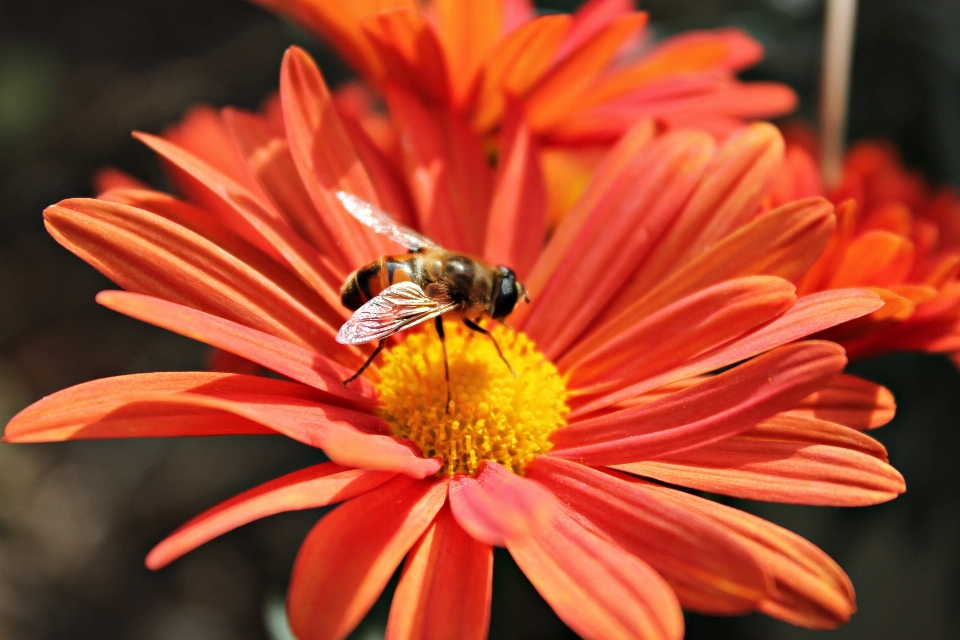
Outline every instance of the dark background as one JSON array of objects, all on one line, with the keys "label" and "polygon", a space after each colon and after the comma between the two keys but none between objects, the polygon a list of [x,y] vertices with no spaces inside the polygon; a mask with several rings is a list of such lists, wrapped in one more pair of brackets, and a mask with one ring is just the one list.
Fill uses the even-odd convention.
[{"label": "dark background", "polygon": [[[347,73],[317,42],[285,22],[239,0],[74,0],[70,2],[0,0],[0,417],[4,420],[40,396],[92,378],[131,372],[201,368],[205,347],[95,306],[94,293],[112,285],[52,241],[42,229],[41,209],[65,197],[90,195],[89,178],[98,167],[112,164],[161,186],[163,182],[152,156],[128,137],[132,128],[156,132],[196,102],[254,108],[276,85],[281,52],[294,41],[317,55],[331,83]],[[282,639],[282,597],[295,551],[319,512],[285,514],[257,522],[216,540],[156,574],[141,563],[149,548],[186,519],[238,491],[320,459],[318,452],[280,437],[94,442],[0,446],[0,637],[4,640],[90,639],[183,640]],[[897,419],[876,434],[890,449],[892,462],[906,476],[909,492],[892,503],[863,509],[830,509],[740,504],[809,538],[838,560],[856,584],[861,611],[846,628],[833,632],[809,633],[757,615],[738,618],[688,617],[688,638],[960,638],[960,374],[942,357],[901,354],[855,365],[855,372],[888,385],[900,401]],[[908,162],[937,180],[960,184],[960,3],[955,0],[868,0],[861,3],[853,81],[851,137],[884,136],[896,140]],[[652,0],[645,5],[659,34],[695,27],[739,25],[766,44],[767,60],[746,76],[787,81],[801,92],[803,116],[814,114],[823,4],[819,0]],[[505,553],[496,560],[492,638],[560,638],[572,636],[539,599]],[[388,602],[383,598],[354,637],[381,638]]]}]

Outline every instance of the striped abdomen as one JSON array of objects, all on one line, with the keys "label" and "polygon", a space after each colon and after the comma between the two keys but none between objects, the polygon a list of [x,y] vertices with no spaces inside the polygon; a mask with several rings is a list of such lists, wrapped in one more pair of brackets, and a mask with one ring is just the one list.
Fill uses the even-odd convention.
[{"label": "striped abdomen", "polygon": [[355,310],[392,284],[405,281],[412,281],[424,287],[422,268],[422,257],[416,253],[402,256],[385,256],[359,269],[348,277],[341,289],[341,302],[348,309]]}]

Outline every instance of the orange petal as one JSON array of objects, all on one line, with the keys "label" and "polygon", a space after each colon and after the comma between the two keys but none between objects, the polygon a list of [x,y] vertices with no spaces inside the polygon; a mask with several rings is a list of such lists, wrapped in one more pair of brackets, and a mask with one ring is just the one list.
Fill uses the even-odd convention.
[{"label": "orange petal", "polygon": [[508,539],[507,546],[518,565],[540,594],[567,625],[581,637],[593,639],[614,639],[641,638],[652,640],[679,640],[683,635],[683,618],[676,596],[665,581],[643,561],[581,526],[555,504],[551,526],[534,529],[531,535]]},{"label": "orange petal", "polygon": [[557,362],[558,367],[570,376],[569,388],[583,390],[597,382],[607,383],[615,377],[619,388],[676,367],[698,354],[720,345],[778,316],[791,307],[795,301],[794,288],[788,281],[768,276],[754,276],[720,283],[679,301],[640,321],[623,333],[616,335],[597,335],[595,340],[581,342]]},{"label": "orange petal", "polygon": [[670,303],[713,284],[734,278],[752,275],[773,275],[793,282],[813,263],[829,240],[834,225],[833,208],[827,201],[817,198],[790,203],[761,216],[732,233],[690,260],[687,264],[656,283],[650,291],[638,299],[628,296],[629,290],[620,292],[626,306],[615,317],[594,331],[617,332]]},{"label": "orange petal", "polygon": [[505,96],[524,96],[552,65],[556,53],[571,27],[572,20],[568,14],[558,14],[537,17],[524,24],[500,40],[490,53],[480,70],[480,83],[472,110],[472,124],[477,131],[485,131],[494,127],[501,117],[505,104]]},{"label": "orange petal", "polygon": [[629,399],[667,384],[720,369],[850,320],[866,315],[883,304],[876,294],[867,290],[847,289],[830,291],[801,298],[789,310],[763,327],[716,349],[695,358],[674,369],[631,385],[626,386],[576,408],[569,414],[571,419],[601,408]]},{"label": "orange petal", "polygon": [[610,187],[607,197],[586,219],[575,242],[556,270],[563,277],[556,277],[538,291],[531,291],[532,304],[523,329],[539,343],[548,357],[555,358],[620,294],[627,280],[657,243],[697,184],[714,150],[712,139],[703,134],[694,132],[675,132],[658,139],[640,154]]},{"label": "orange petal", "polygon": [[570,424],[551,435],[554,448],[547,454],[591,465],[615,465],[659,457],[706,445],[746,431],[761,421],[790,408],[814,391],[825,386],[847,364],[842,349],[833,343],[808,341],[779,347],[730,370],[712,377],[697,385],[650,403]]},{"label": "orange petal", "polygon": [[489,545],[504,546],[506,539],[532,534],[533,529],[549,525],[549,506],[551,498],[548,492],[536,483],[532,483],[496,464],[483,462],[475,476],[456,475],[450,483],[450,503],[453,514],[459,524],[472,538]]},{"label": "orange petal", "polygon": [[379,205],[376,193],[362,164],[355,154],[318,68],[306,52],[296,47],[291,47],[284,57],[281,71],[280,92],[287,139],[301,179],[313,202],[333,236],[339,243],[344,266],[352,270],[380,256],[396,252],[396,247],[364,226],[347,213],[336,199],[335,192],[342,190]]},{"label": "orange petal", "polygon": [[893,394],[884,387],[851,375],[841,374],[835,378],[829,386],[812,394],[789,411],[790,415],[805,416],[841,424],[854,429],[862,430],[871,429],[885,425],[894,417],[896,406]]},{"label": "orange petal", "polygon": [[532,128],[539,133],[546,131],[555,124],[559,123],[587,92],[598,73],[607,66],[623,43],[647,23],[646,13],[631,12],[612,21],[581,46],[558,62],[530,91],[526,102]]},{"label": "orange petal", "polygon": [[648,490],[659,494],[679,507],[714,520],[749,549],[767,573],[773,577],[776,590],[759,604],[762,612],[793,624],[810,628],[834,628],[847,622],[855,609],[853,586],[841,568],[822,551],[804,539],[789,531],[750,514],[693,495],[652,484],[645,484]]},{"label": "orange petal", "polygon": [[372,385],[362,378],[355,383],[362,393],[345,388],[340,382],[353,374],[352,370],[334,363],[320,355],[289,342],[224,319],[157,298],[119,291],[105,291],[97,295],[97,302],[113,310],[230,352],[278,373],[352,403],[368,405],[374,402]]},{"label": "orange petal", "polygon": [[607,473],[567,461],[541,455],[528,466],[527,475],[555,493],[580,521],[647,563],[664,578],[676,593],[682,606],[702,612],[724,615],[746,613],[755,610],[759,601],[771,592],[772,584],[749,552],[735,539],[709,519],[692,514],[663,500],[656,494],[644,490],[643,484],[624,481],[619,474]]},{"label": "orange petal", "polygon": [[205,543],[227,532],[264,517],[288,511],[316,508],[347,500],[377,487],[394,476],[391,472],[351,469],[332,463],[326,462],[294,472],[255,487],[217,505],[193,518],[171,534],[151,550],[144,562],[149,569],[157,570]]},{"label": "orange petal", "polygon": [[102,201],[77,199],[64,201],[47,209],[44,214],[47,228],[54,238],[125,289],[154,296],[203,311],[267,333],[334,358],[347,366],[358,366],[363,359],[359,351],[344,348],[334,340],[335,332],[342,320],[342,312],[326,303],[300,280],[252,247],[235,238],[228,243],[225,237],[212,241],[206,237],[159,215],[131,207]]},{"label": "orange petal", "polygon": [[913,243],[908,239],[886,231],[868,231],[851,242],[848,246],[843,258],[829,283],[829,288],[837,288],[847,286],[868,286],[885,287],[902,282],[913,267],[915,253]]},{"label": "orange petal", "polygon": [[391,85],[385,92],[391,115],[401,137],[407,181],[416,206],[420,230],[448,249],[475,254],[481,253],[492,192],[493,175],[477,135],[459,113],[445,106],[428,107],[419,101],[414,95],[397,85]]},{"label": "orange petal", "polygon": [[546,238],[546,191],[543,174],[540,165],[539,149],[523,116],[520,105],[516,104],[509,115],[502,134],[501,153],[487,227],[483,257],[492,264],[508,266],[514,270],[521,281],[530,273]]},{"label": "orange petal", "polygon": [[606,27],[618,19],[633,12],[635,8],[635,2],[631,0],[586,0],[572,15],[573,23],[570,33],[564,41],[563,46],[557,54],[557,59],[562,59],[594,38]]},{"label": "orange petal", "polygon": [[473,539],[460,528],[445,505],[409,554],[392,602],[385,636],[385,640],[446,640],[455,628],[457,637],[466,640],[485,640],[489,624],[493,561],[492,548]]},{"label": "orange petal", "polygon": [[315,290],[324,294],[328,301],[333,299],[339,283],[331,280],[334,274],[323,268],[324,262],[308,244],[292,230],[286,222],[271,206],[230,179],[185,151],[162,139],[138,132],[135,137],[148,146],[196,183],[192,190],[194,197],[200,199],[199,192],[206,189],[207,195],[201,199],[208,208],[219,213],[227,226],[289,268]]},{"label": "orange petal", "polygon": [[[414,92],[425,102],[436,102],[441,104],[456,103],[462,100],[472,79],[467,68],[450,68],[444,48],[432,26],[417,9],[393,9],[374,13],[363,20],[361,25],[368,38],[380,55],[388,81],[401,85]],[[451,77],[460,76],[455,87],[451,87]],[[443,8],[438,6],[438,19],[443,20]]]},{"label": "orange petal", "polygon": [[92,180],[94,187],[94,191],[98,196],[104,192],[115,189],[150,189],[149,185],[127,173],[121,170],[111,167],[106,167],[98,170],[95,174]]},{"label": "orange petal", "polygon": [[886,452],[880,444],[859,432],[833,423],[795,416],[781,415],[770,419],[739,435],[703,447],[653,460],[620,465],[615,468],[671,484],[718,494],[763,501],[826,506],[863,506],[889,501],[906,490],[902,476],[886,462]]},{"label": "orange petal", "polygon": [[[454,103],[461,104],[468,95],[477,77],[477,71],[503,34],[505,3],[501,0],[475,0],[471,2],[462,2],[462,0],[438,0],[432,4],[436,14],[437,29],[452,70],[450,78],[453,87]],[[425,74],[428,70],[419,66],[418,73]]]},{"label": "orange petal", "polygon": [[778,130],[770,124],[760,123],[746,128],[721,147],[704,174],[704,178],[667,234],[663,237],[637,274],[632,284],[623,291],[622,300],[629,301],[645,294],[666,278],[732,234],[753,218],[767,189],[781,163],[783,154],[783,140]]},{"label": "orange petal", "polygon": [[428,527],[446,500],[447,482],[396,477],[372,491],[352,499],[326,516],[312,529],[301,547],[294,564],[287,599],[287,608],[291,628],[299,640],[331,640],[346,637],[373,604],[408,551]]}]

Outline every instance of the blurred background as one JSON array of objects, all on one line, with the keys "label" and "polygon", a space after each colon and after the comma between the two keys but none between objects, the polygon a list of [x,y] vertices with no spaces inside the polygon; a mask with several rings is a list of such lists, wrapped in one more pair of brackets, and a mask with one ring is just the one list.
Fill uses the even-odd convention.
[{"label": "blurred background", "polygon": [[[132,128],[156,132],[197,102],[253,108],[276,86],[282,51],[295,42],[316,55],[331,85],[349,75],[321,44],[276,17],[239,0],[0,0],[0,417],[4,421],[38,397],[92,378],[143,371],[200,369],[203,365],[204,346],[95,306],[94,293],[112,285],[44,234],[42,208],[66,197],[91,195],[90,177],[100,166],[115,165],[158,186],[165,183],[152,156],[128,136]],[[321,512],[290,513],[257,522],[213,541],[156,574],[143,568],[145,552],[180,523],[217,502],[265,480],[320,460],[318,452],[281,437],[85,442],[0,447],[0,637],[4,640],[284,640],[283,593],[298,544]],[[960,638],[960,375],[946,358],[901,354],[858,364],[853,371],[891,387],[900,403],[897,419],[874,434],[890,448],[892,462],[906,477],[909,492],[892,503],[863,509],[829,509],[736,503],[807,537],[830,553],[854,579],[860,611],[845,629],[810,633],[758,615],[735,618],[688,617],[688,638]],[[853,74],[850,137],[887,137],[899,146],[907,163],[936,181],[960,185],[960,3],[955,0],[866,0],[860,7]],[[815,114],[823,8],[821,0],[651,0],[644,3],[656,33],[666,35],[683,29],[733,25],[746,29],[766,46],[766,60],[745,77],[786,81],[800,92],[802,117]],[[505,552],[496,558],[491,639],[573,638],[536,594]],[[389,604],[387,593],[353,637],[381,638]],[[571,9],[577,2],[542,2],[543,8]]]}]

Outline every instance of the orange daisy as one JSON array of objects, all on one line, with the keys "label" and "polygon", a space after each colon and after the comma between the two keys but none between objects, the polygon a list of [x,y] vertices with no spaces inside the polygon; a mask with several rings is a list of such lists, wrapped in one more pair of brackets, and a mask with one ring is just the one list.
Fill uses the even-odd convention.
[{"label": "orange daisy", "polygon": [[[287,602],[291,626],[300,640],[344,638],[366,613],[406,557],[387,627],[388,638],[484,637],[488,626],[493,546],[504,546],[561,619],[585,638],[681,638],[683,607],[716,615],[761,611],[795,624],[824,629],[844,623],[854,611],[853,589],[843,571],[819,549],[775,524],[673,487],[786,503],[853,506],[888,501],[905,489],[881,445],[861,432],[890,420],[894,401],[885,389],[842,373],[846,359],[840,346],[804,337],[873,312],[882,304],[876,293],[842,288],[798,298],[794,284],[827,246],[835,223],[832,205],[819,197],[793,202],[755,218],[783,143],[774,127],[755,124],[721,145],[704,132],[676,131],[658,136],[651,122],[638,124],[614,147],[575,208],[544,243],[546,212],[530,126],[518,116],[495,173],[481,158],[450,157],[432,146],[432,122],[420,121],[409,133],[407,182],[371,164],[351,141],[316,66],[295,48],[284,58],[279,101],[262,114],[198,111],[191,118],[228,144],[196,153],[168,139],[138,135],[163,158],[189,202],[130,184],[92,199],[65,200],[44,212],[48,228],[58,241],[126,289],[97,296],[107,307],[196,339],[267,368],[273,376],[202,372],[139,374],[93,381],[51,395],[19,413],[5,429],[8,443],[98,438],[279,433],[323,450],[331,460],[246,491],[194,518],[152,550],[146,564],[157,569],[224,532],[273,513],[343,503],[319,521],[304,541],[294,566]],[[405,331],[353,386],[341,385],[370,352],[334,339],[347,316],[337,291],[347,272],[399,248],[350,217],[336,198],[341,190],[394,210],[411,226],[455,249],[515,267],[532,299],[509,318],[519,331],[491,328],[517,376],[505,367],[491,341],[446,324],[452,402],[448,405],[441,344],[432,331]],[[457,162],[481,168],[468,210],[444,208],[455,200],[435,183]],[[420,189],[444,199],[433,210],[401,205]]]},{"label": "orange daisy", "polygon": [[[885,306],[870,315],[829,331],[826,336],[843,344],[852,357],[864,357],[890,351],[911,350],[950,354],[956,360],[960,347],[960,195],[953,188],[934,188],[918,173],[905,168],[891,144],[869,141],[855,144],[846,155],[840,184],[828,196],[837,205],[838,224],[827,250],[797,286],[801,294],[851,286],[871,288],[885,300]],[[797,129],[789,133],[794,140],[787,148],[786,160],[772,190],[771,205],[814,195],[826,195],[814,157],[815,146],[807,132]]]}]

